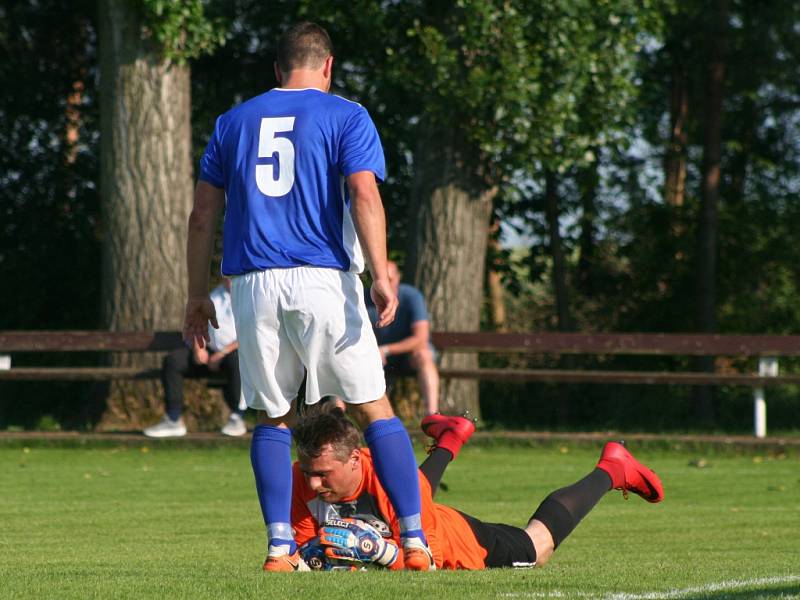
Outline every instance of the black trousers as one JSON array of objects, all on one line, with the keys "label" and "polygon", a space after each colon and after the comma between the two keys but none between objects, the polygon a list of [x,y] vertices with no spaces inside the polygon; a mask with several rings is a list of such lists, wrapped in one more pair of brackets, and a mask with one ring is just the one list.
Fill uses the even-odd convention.
[{"label": "black trousers", "polygon": [[[182,348],[174,351],[165,357],[162,368],[162,383],[164,388],[167,411],[171,419],[176,419],[183,412],[183,378],[202,378],[217,374],[209,369],[207,365],[195,363],[192,350],[188,348]],[[241,388],[238,355],[238,351],[234,351],[224,357],[220,365],[220,372],[224,375],[226,382],[223,388],[224,399],[232,412],[239,412],[240,388]]]}]

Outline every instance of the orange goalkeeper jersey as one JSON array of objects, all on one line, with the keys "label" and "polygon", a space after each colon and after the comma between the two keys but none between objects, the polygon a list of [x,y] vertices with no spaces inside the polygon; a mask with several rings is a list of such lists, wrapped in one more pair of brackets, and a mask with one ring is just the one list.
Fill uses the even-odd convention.
[{"label": "orange goalkeeper jersey", "polygon": [[[336,503],[323,502],[308,486],[297,462],[293,466],[292,524],[296,542],[300,545],[315,537],[321,524],[333,517],[355,517],[367,521],[387,537],[393,538],[400,545],[399,525],[392,505],[376,474],[369,449],[361,448],[362,483],[353,496]],[[437,567],[445,569],[484,569],[487,552],[478,542],[472,529],[462,515],[454,509],[434,502],[430,483],[420,471],[419,477],[422,506],[422,525]],[[401,569],[403,565],[401,553],[392,569]]]}]

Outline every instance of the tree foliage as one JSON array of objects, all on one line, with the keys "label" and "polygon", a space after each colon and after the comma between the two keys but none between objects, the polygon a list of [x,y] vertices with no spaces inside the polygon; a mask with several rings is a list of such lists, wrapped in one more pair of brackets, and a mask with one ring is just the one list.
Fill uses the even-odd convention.
[{"label": "tree foliage", "polygon": [[6,3],[0,10],[0,78],[6,91],[0,97],[0,267],[5,299],[0,314],[0,329],[31,328],[91,328],[97,326],[99,204],[96,190],[98,114],[95,91],[96,55],[91,2],[76,2],[67,7],[63,3],[44,1],[35,3]]},{"label": "tree foliage", "polygon": [[[388,208],[392,253],[401,260],[414,227],[418,175],[422,167],[447,173],[453,183],[473,191],[497,188],[493,213],[507,231],[516,228],[529,240],[525,249],[499,249],[513,328],[556,328],[556,303],[544,199],[546,174],[554,178],[569,305],[577,329],[614,331],[691,331],[694,327],[696,245],[702,162],[705,66],[713,37],[708,33],[707,2],[656,0],[481,0],[446,2],[298,1],[142,0],[138,5],[146,22],[142,32],[170,61],[192,65],[193,153],[198,158],[219,112],[276,84],[272,74],[275,43],[287,24],[303,18],[319,22],[330,31],[336,48],[335,91],[363,103],[375,119],[385,146],[390,176],[381,188]],[[98,168],[97,46],[94,3],[79,1],[66,8],[49,0],[5,4],[0,10],[0,79],[6,92],[0,99],[0,276],[15,292],[2,298],[2,328],[91,328],[99,325],[99,255],[103,226],[97,190]],[[795,257],[800,227],[800,145],[795,134],[800,124],[800,35],[800,6],[789,0],[772,2],[769,10],[744,0],[730,0],[720,183],[716,317],[720,331],[734,333],[796,333],[800,327],[800,264]],[[670,91],[676,71],[685,75],[688,110],[681,156],[686,166],[685,195],[680,206],[664,201],[664,163],[670,141]],[[602,406],[611,426],[626,419],[655,422],[648,407],[626,412],[637,389],[582,388],[573,416],[587,424]],[[557,416],[541,407],[555,392],[544,386],[518,386],[507,392],[520,398],[508,411],[523,414],[532,394],[543,400],[529,416],[532,425],[553,425]],[[685,393],[649,388],[649,395],[666,407],[658,424],[676,428],[691,411]],[[745,391],[722,391],[732,407],[750,401]],[[719,413],[721,424],[741,427],[742,419],[731,411]],[[674,368],[685,366],[668,358],[650,367]],[[625,359],[619,366],[640,367],[639,359]]]},{"label": "tree foliage", "polygon": [[145,37],[152,36],[160,45],[164,57],[182,64],[189,60],[212,52],[225,41],[226,29],[221,18],[208,16],[205,11],[206,2],[202,0],[140,0],[145,26],[143,33]]}]

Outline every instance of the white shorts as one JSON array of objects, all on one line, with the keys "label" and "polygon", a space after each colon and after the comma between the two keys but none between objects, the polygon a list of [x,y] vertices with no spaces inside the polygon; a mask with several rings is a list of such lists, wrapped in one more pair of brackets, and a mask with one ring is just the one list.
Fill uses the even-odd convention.
[{"label": "white shorts", "polygon": [[350,403],[357,404],[377,400],[385,394],[385,380],[379,351],[363,298],[363,287],[357,274],[325,268],[298,267],[254,272],[232,278],[232,304],[238,339],[242,394],[249,407],[265,411],[272,419],[288,414],[306,371],[307,375],[305,397],[308,404],[316,403],[324,396],[335,395]]}]

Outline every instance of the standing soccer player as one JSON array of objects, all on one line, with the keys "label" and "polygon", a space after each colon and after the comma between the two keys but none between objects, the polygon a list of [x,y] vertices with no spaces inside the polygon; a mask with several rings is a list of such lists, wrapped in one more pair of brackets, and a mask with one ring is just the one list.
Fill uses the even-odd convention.
[{"label": "standing soccer player", "polygon": [[421,504],[416,462],[407,432],[389,405],[378,347],[365,309],[359,276],[366,258],[373,280],[370,295],[378,310],[378,327],[392,322],[398,302],[388,277],[385,216],[377,185],[385,176],[385,158],[375,126],[364,107],[328,93],[332,77],[332,44],[325,29],[308,22],[292,26],[279,40],[275,73],[281,86],[249,100],[219,117],[201,162],[189,228],[187,255],[189,278],[184,337],[200,341],[208,339],[207,323],[216,324],[213,305],[208,298],[209,267],[216,224],[224,209],[223,274],[232,278],[233,310],[239,342],[242,391],[248,405],[259,412],[259,424],[252,433],[251,460],[269,541],[265,571],[292,571],[301,564],[292,533],[290,518],[292,484],[290,414],[304,374],[307,370],[306,403],[314,403],[327,394],[341,397],[366,427],[364,434],[379,478],[399,516],[406,568],[426,571],[434,565],[421,525]]}]

